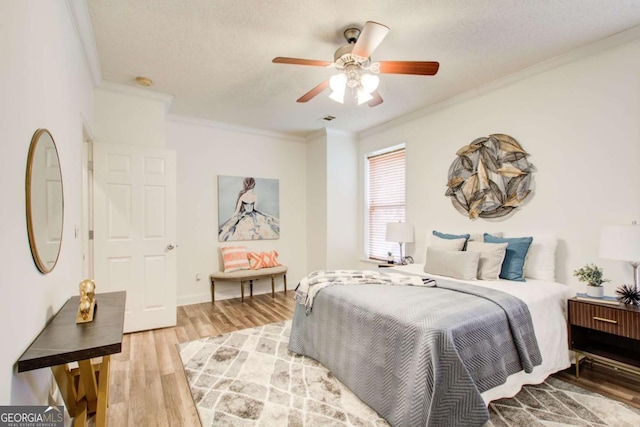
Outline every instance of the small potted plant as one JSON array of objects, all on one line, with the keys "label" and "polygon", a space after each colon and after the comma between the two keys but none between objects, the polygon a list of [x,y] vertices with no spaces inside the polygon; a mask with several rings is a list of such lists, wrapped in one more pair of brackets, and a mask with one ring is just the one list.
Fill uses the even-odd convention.
[{"label": "small potted plant", "polygon": [[578,278],[578,280],[587,284],[586,294],[595,297],[603,297],[604,291],[602,284],[611,280],[603,278],[603,272],[601,268],[592,263],[574,271],[573,275]]},{"label": "small potted plant", "polygon": [[388,251],[387,262],[389,264],[394,264],[394,257],[392,252],[390,251]]}]

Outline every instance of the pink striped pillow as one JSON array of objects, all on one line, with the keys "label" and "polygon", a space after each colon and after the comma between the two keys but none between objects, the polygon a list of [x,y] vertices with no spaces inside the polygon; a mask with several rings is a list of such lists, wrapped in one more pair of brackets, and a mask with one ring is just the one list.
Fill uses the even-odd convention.
[{"label": "pink striped pillow", "polygon": [[248,270],[250,267],[246,247],[242,246],[227,246],[221,248],[221,250],[225,272],[230,272],[242,270]]}]

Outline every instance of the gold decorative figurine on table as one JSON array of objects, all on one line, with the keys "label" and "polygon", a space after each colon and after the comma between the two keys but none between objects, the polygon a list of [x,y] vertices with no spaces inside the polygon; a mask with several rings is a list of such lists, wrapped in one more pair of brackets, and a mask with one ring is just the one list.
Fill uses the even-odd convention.
[{"label": "gold decorative figurine on table", "polygon": [[84,323],[93,321],[94,313],[96,304],[95,297],[95,290],[96,286],[94,281],[90,279],[86,279],[80,282],[79,287],[80,297],[78,310],[76,318],[76,323]]}]

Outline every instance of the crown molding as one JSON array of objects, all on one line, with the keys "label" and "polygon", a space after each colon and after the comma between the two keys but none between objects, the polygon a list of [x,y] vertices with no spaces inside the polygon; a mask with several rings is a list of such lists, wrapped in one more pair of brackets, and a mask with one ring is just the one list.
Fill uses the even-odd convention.
[{"label": "crown molding", "polygon": [[305,135],[304,139],[307,141],[313,140],[327,135],[327,129],[324,127],[321,128],[316,130],[310,133]]},{"label": "crown molding", "polygon": [[303,139],[307,142],[320,138],[325,137],[343,137],[350,138],[357,141],[358,135],[354,132],[341,130],[330,128],[324,127],[306,135]]},{"label": "crown molding", "polygon": [[99,86],[103,80],[101,70],[100,62],[95,41],[95,38],[86,0],[66,0],[67,9],[70,15],[73,26],[80,44],[84,61],[95,87]]},{"label": "crown molding", "polygon": [[286,133],[265,130],[226,123],[213,121],[211,120],[173,114],[168,114],[165,120],[181,123],[212,128],[216,129],[261,136],[287,140],[297,142],[305,142],[306,138],[291,135]]},{"label": "crown molding", "polygon": [[105,81],[102,76],[100,62],[96,44],[95,37],[86,0],[66,0],[67,9],[70,15],[73,26],[80,44],[83,58],[92,80],[95,88],[102,89],[124,94],[136,96],[165,103],[165,111],[168,112],[173,102],[174,96],[146,89]]},{"label": "crown molding", "polygon": [[638,39],[640,38],[640,26],[636,26],[590,44],[564,53],[519,71],[469,90],[439,102],[417,110],[357,133],[357,138],[364,138],[433,113],[437,111],[477,97],[483,94],[488,93],[550,70],[557,68],[575,61]]},{"label": "crown molding", "polygon": [[325,128],[326,134],[329,136],[335,136],[344,137],[357,138],[357,133],[355,132],[348,131],[330,128]]},{"label": "crown molding", "polygon": [[151,90],[107,81],[103,81],[96,87],[99,89],[110,91],[127,95],[134,96],[149,100],[160,102],[165,104],[165,113],[168,113],[172,105],[174,99],[173,95],[158,92]]}]

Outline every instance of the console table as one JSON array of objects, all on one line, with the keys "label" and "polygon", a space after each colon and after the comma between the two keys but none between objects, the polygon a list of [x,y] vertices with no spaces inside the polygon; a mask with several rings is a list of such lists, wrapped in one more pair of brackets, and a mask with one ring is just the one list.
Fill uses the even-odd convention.
[{"label": "console table", "polygon": [[[74,426],[86,426],[87,414],[96,414],[96,427],[106,426],[106,411],[108,403],[110,362],[110,355],[121,351],[123,331],[126,291],[96,294],[96,307],[93,322],[75,324],[79,300],[79,296],[72,297],[63,306],[19,359],[17,365],[19,372],[51,367],[68,412],[74,419]],[[67,363],[78,362],[79,368],[69,369]],[[90,359],[102,356],[102,362],[93,364]]]}]

